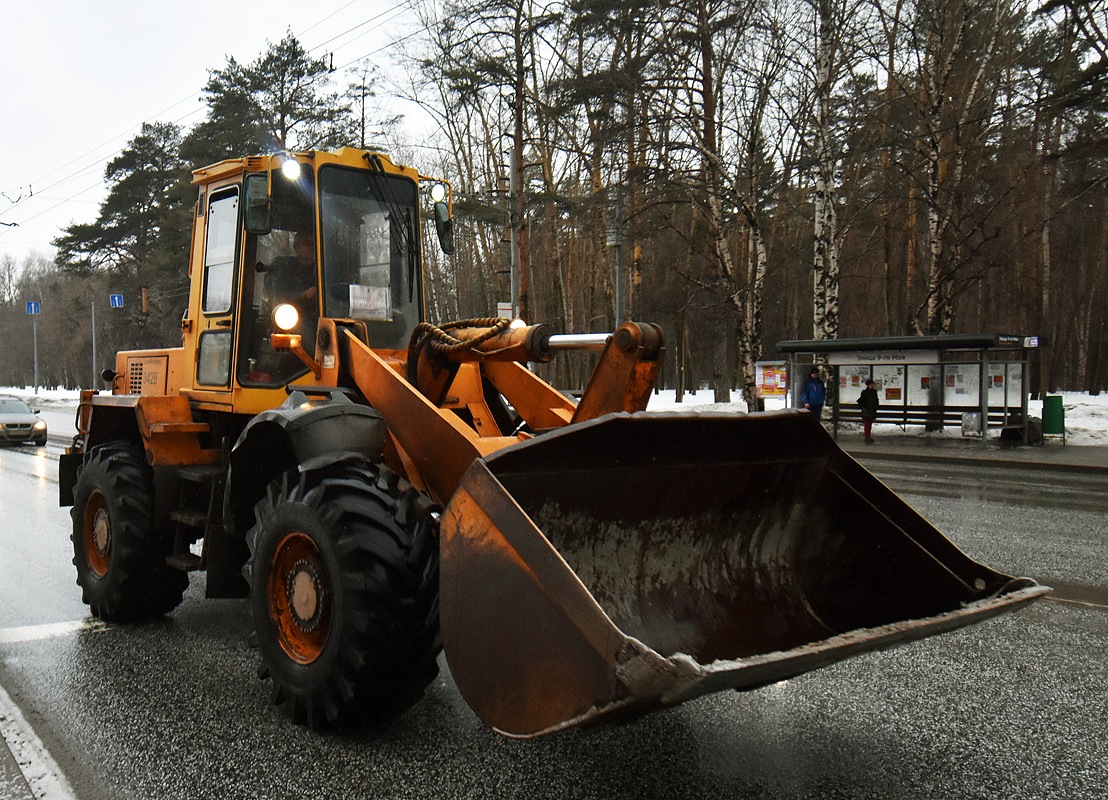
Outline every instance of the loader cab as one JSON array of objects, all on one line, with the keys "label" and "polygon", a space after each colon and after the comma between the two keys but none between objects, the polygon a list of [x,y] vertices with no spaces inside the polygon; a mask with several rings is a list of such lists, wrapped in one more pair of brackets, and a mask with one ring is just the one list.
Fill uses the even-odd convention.
[{"label": "loader cab", "polygon": [[[392,173],[380,157],[335,158],[317,152],[311,164],[297,161],[300,170],[278,167],[268,172],[248,174],[244,182],[244,257],[236,379],[244,387],[269,388],[287,385],[307,373],[305,365],[292,352],[275,350],[269,343],[270,334],[279,330],[300,334],[305,348],[312,353],[319,316],[360,321],[366,324],[372,348],[387,350],[404,350],[410,333],[424,317],[417,182],[410,176]],[[297,312],[295,324],[284,329],[273,316],[281,304],[292,304]]]}]

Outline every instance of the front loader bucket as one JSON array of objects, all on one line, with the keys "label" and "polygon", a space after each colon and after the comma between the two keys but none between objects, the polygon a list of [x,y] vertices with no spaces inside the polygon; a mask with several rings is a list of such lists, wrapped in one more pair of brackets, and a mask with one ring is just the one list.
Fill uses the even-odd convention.
[{"label": "front loader bucket", "polygon": [[971,624],[1039,598],[1050,589],[993,571],[971,560],[875,477],[839,449],[809,412],[788,411],[746,415],[715,413],[615,414],[549,433],[474,462],[447,508],[442,525],[441,619],[444,649],[460,692],[483,720],[506,735],[529,737],[576,725],[645,712],[725,688],[752,689],[854,656]]}]

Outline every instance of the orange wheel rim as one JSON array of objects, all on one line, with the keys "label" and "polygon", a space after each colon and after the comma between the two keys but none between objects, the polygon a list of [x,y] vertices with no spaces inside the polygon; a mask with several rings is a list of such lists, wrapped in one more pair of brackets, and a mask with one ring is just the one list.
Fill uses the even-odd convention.
[{"label": "orange wheel rim", "polygon": [[270,618],[276,631],[280,645],[289,658],[300,664],[310,664],[320,656],[326,644],[330,626],[330,593],[328,577],[319,549],[311,538],[298,530],[285,535],[278,544],[271,558],[267,588]]},{"label": "orange wheel rim", "polygon": [[86,561],[90,569],[99,577],[105,577],[110,566],[112,537],[111,524],[106,498],[99,490],[92,490],[84,509],[83,543]]}]

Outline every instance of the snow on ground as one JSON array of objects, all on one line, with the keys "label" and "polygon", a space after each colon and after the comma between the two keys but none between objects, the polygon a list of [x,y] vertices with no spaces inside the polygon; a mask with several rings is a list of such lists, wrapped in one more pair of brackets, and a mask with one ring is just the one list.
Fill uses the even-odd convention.
[{"label": "snow on ground", "polygon": [[[1062,392],[1068,445],[1108,445],[1108,393],[1095,396],[1078,392]],[[686,392],[682,403],[677,403],[674,390],[663,390],[652,394],[648,410],[678,410],[694,408],[703,411],[728,411],[745,414],[745,403],[715,404],[712,389],[700,389],[694,394]],[[35,407],[75,408],[79,395],[78,390],[39,389],[37,395],[31,388],[0,388],[0,393],[23,397]],[[883,424],[875,426],[875,432],[883,436],[924,436],[922,426],[911,426],[905,431],[894,425]],[[1042,418],[1042,400],[1030,400],[1029,405],[1030,416]],[[943,432],[925,434],[929,436],[961,436],[960,430],[948,428]],[[771,398],[766,401],[767,410],[784,407],[784,400]]]}]

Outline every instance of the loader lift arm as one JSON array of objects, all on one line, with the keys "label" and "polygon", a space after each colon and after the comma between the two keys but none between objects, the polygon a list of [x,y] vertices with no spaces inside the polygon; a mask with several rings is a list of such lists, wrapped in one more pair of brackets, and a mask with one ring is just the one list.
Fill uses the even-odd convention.
[{"label": "loader lift arm", "polygon": [[[449,347],[420,346],[416,363],[381,354],[362,342],[355,331],[340,328],[344,347],[338,348],[349,361],[342,367],[367,400],[386,420],[404,420],[403,424],[389,425],[402,460],[414,469],[413,482],[424,487],[439,503],[447,503],[466,469],[475,460],[531,438],[532,433],[500,431],[485,404],[481,379],[487,379],[533,432],[550,430],[613,412],[645,410],[664,351],[662,334],[658,326],[626,323],[599,343],[597,337],[554,336],[546,325],[512,329],[503,325],[490,337],[490,327],[451,328]],[[593,349],[603,347],[598,365],[578,405],[535,375],[521,362],[547,362],[555,352],[573,349]],[[460,415],[441,412],[444,407],[464,410],[474,424],[468,424]],[[472,347],[458,347],[458,343],[474,342]]]}]

